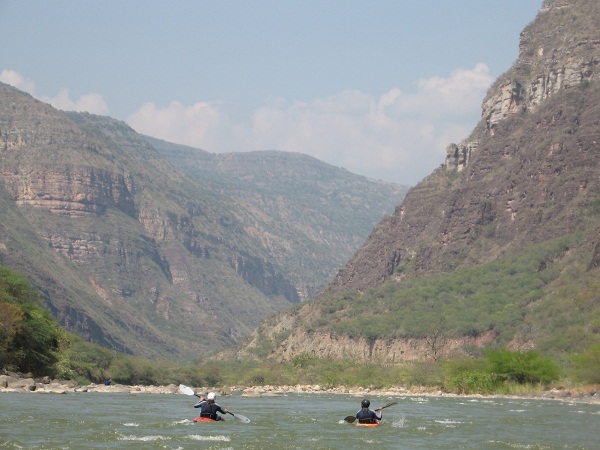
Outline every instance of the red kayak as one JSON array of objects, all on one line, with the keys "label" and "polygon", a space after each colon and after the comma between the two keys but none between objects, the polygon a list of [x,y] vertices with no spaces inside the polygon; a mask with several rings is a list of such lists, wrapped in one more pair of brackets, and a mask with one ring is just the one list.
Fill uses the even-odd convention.
[{"label": "red kayak", "polygon": [[[195,422],[218,422],[218,421],[211,418],[205,417],[197,417],[192,420]],[[219,421],[224,421],[224,419],[222,419]]]}]

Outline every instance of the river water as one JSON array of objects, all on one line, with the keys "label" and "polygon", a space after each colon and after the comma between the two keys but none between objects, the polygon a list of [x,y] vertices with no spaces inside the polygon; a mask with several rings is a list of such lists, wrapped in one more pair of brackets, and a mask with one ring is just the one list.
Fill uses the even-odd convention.
[{"label": "river water", "polygon": [[371,397],[372,406],[380,406],[395,401],[399,403],[384,410],[384,420],[378,428],[361,428],[342,421],[345,416],[354,414],[359,407],[361,399],[342,395],[291,395],[268,398],[224,397],[217,400],[222,406],[249,418],[251,422],[245,423],[230,416],[222,423],[196,423],[192,421],[198,410],[193,408],[196,398],[182,395],[89,393],[57,394],[27,394],[1,393],[0,398],[0,449],[97,449],[102,448],[131,449],[351,449],[365,447],[384,449],[600,449],[600,405],[581,404],[553,401],[500,398]]}]

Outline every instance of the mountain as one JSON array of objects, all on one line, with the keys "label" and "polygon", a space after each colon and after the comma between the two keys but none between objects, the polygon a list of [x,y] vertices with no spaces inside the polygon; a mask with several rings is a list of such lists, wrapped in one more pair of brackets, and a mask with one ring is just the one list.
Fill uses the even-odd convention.
[{"label": "mountain", "polygon": [[[279,261],[299,292],[301,300],[312,298],[324,287],[323,274],[327,274],[327,282],[333,277],[332,268],[339,269],[364,241],[379,219],[401,202],[409,188],[354,175],[343,169],[327,165],[309,155],[275,151],[260,151],[241,153],[211,154],[201,150],[146,137],[165,159],[193,179],[204,181],[218,187],[219,193],[242,204],[255,215],[268,223],[265,234],[255,226],[257,218],[248,218],[251,230],[270,249],[271,259]],[[289,247],[307,256],[301,259],[289,255]],[[307,265],[312,266],[310,273],[305,270]],[[334,247],[336,251],[322,251]]]},{"label": "mountain", "polygon": [[253,334],[249,342],[236,351],[238,356],[266,355],[289,360],[305,353],[322,357],[393,362],[445,355],[474,355],[485,345],[501,345],[521,349],[536,348],[559,354],[577,351],[600,339],[600,288],[597,282],[600,275],[600,67],[600,3],[594,0],[546,0],[534,21],[521,32],[519,56],[513,67],[495,81],[483,102],[481,120],[464,142],[448,145],[446,162],[410,191],[394,213],[385,217],[322,294],[312,301],[266,320]]},{"label": "mountain", "polygon": [[[138,134],[124,123],[107,117],[59,111],[8,85],[0,84],[0,263],[25,273],[42,293],[46,306],[65,328],[106,347],[144,357],[179,359],[197,357],[238,342],[266,317],[309,298],[323,288],[383,216],[402,200],[406,187],[367,179],[305,156],[275,152],[221,156],[152,139]],[[223,169],[213,170],[217,161]],[[247,173],[238,175],[241,166]]]}]

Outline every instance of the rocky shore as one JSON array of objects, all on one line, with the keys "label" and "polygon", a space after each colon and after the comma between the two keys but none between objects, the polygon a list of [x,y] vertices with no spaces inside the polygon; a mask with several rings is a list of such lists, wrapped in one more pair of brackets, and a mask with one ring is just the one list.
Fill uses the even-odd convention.
[{"label": "rocky shore", "polygon": [[[401,387],[378,390],[360,387],[348,388],[342,386],[330,388],[318,385],[268,386],[242,386],[220,387],[195,387],[194,391],[199,394],[205,394],[210,391],[215,391],[221,396],[228,396],[237,393],[243,397],[250,397],[254,398],[283,396],[291,394],[313,394],[346,395],[356,397],[456,397],[483,398],[522,398],[556,400],[570,402],[600,404],[600,389],[593,387],[580,390],[574,390],[563,388],[557,388],[528,395],[522,394],[517,396],[505,395],[463,395],[448,393],[439,390],[424,387],[407,389]],[[172,384],[163,386],[125,385],[111,383],[110,385],[92,383],[87,385],[82,385],[72,380],[54,380],[47,377],[35,378],[29,374],[12,373],[8,372],[0,376],[0,393],[58,394],[77,393],[123,393],[131,395],[140,394],[180,394],[178,385]]]},{"label": "rocky shore", "polygon": [[292,393],[302,393],[313,394],[317,393],[346,395],[356,397],[437,397],[490,398],[516,398],[543,399],[582,403],[600,404],[600,389],[592,388],[585,390],[573,390],[562,388],[556,388],[538,393],[514,395],[504,395],[492,394],[488,395],[474,394],[469,395],[448,393],[437,389],[422,387],[415,387],[408,389],[400,387],[383,389],[355,388],[347,388],[343,386],[331,388],[327,388],[317,385],[299,385],[295,386],[261,386],[240,388],[242,397],[268,397],[286,395]]}]

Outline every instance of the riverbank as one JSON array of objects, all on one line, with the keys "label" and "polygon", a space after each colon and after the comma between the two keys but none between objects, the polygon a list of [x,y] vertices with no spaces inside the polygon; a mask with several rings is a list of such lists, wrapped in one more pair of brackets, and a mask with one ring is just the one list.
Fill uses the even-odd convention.
[{"label": "riverbank", "polygon": [[[292,394],[312,394],[345,395],[355,397],[442,397],[487,398],[510,398],[555,400],[578,403],[600,404],[600,389],[596,386],[578,389],[556,388],[529,394],[509,395],[489,394],[491,395],[473,394],[469,395],[448,393],[437,389],[423,387],[403,388],[372,389],[360,387],[348,388],[343,386],[335,387],[326,387],[318,385],[268,386],[235,386],[218,388],[212,387],[195,387],[194,391],[200,394],[205,394],[209,391],[215,391],[221,396],[228,396],[238,393],[243,397],[257,398],[281,396]],[[180,394],[178,385],[172,384],[161,386],[130,385],[112,384],[108,385],[91,383],[87,385],[81,385],[73,380],[53,380],[48,377],[35,378],[28,374],[7,373],[0,376],[0,393],[12,392],[17,393],[42,394],[93,393],[122,393],[131,395],[142,394]]]},{"label": "riverbank", "polygon": [[510,398],[556,400],[581,403],[600,404],[600,390],[595,387],[578,390],[559,388],[529,394],[509,395],[491,394],[487,395],[479,394],[457,394],[444,392],[438,389],[419,387],[408,389],[402,387],[385,389],[353,388],[347,388],[343,386],[331,388],[327,388],[317,385],[297,386],[260,386],[240,388],[243,397],[268,397],[286,395],[294,393],[346,395],[359,398],[368,397],[438,397],[461,398]]}]

